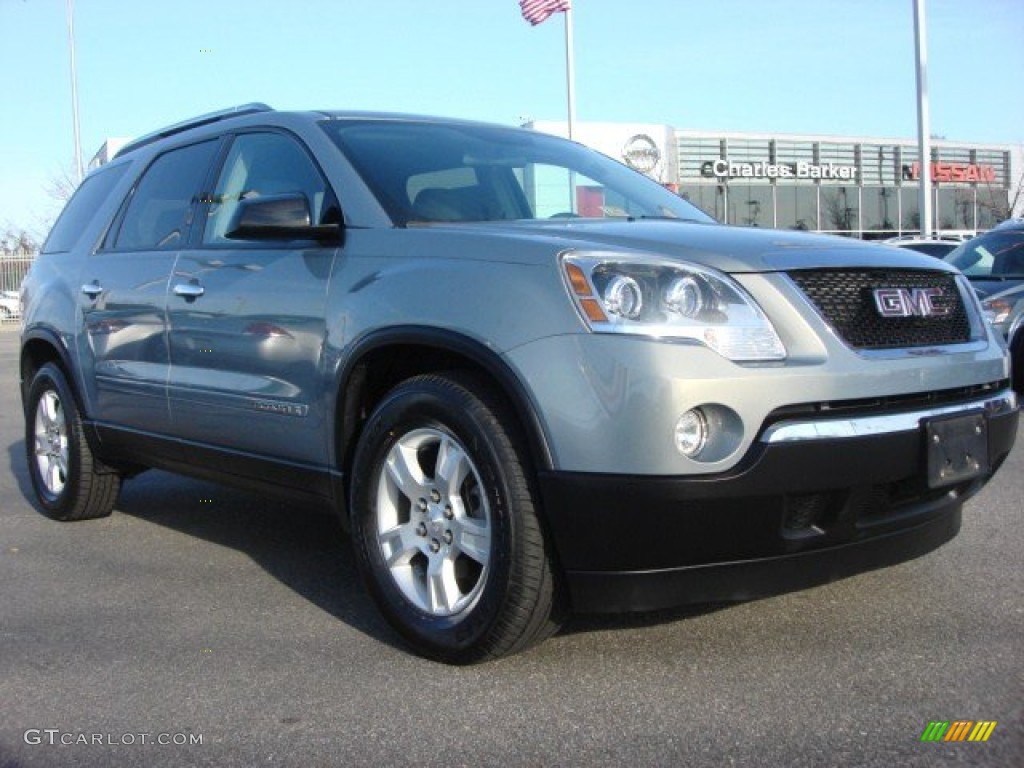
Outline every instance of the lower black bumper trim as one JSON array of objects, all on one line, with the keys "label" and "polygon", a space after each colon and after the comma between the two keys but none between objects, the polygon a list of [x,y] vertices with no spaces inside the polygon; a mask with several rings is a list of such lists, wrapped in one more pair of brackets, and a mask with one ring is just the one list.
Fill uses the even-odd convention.
[{"label": "lower black bumper trim", "polygon": [[751,600],[823,584],[863,572],[891,565],[927,554],[955,537],[961,526],[961,504],[944,507],[942,514],[918,525],[853,543],[761,559],[638,572],[607,572],[571,571],[566,574],[573,608],[582,613],[603,613],[656,610],[685,605]]},{"label": "lower black bumper trim", "polygon": [[759,446],[736,469],[719,475],[663,477],[546,472],[539,475],[544,514],[577,611],[650,610],[678,605],[741,600],[811,586],[918,556],[941,545],[957,534],[963,504],[986,484],[1008,454],[1016,437],[1019,415],[1015,411],[988,417],[982,433],[988,456],[983,473],[946,485],[930,484],[926,429],[841,439],[784,442]]}]

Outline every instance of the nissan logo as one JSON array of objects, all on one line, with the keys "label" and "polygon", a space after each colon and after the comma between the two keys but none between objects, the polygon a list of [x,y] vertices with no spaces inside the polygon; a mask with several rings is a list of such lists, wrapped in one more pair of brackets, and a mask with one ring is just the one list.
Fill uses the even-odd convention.
[{"label": "nissan logo", "polygon": [[649,173],[656,168],[661,158],[661,153],[655,141],[650,136],[639,134],[630,138],[623,147],[622,154],[623,160],[629,167],[642,173]]}]

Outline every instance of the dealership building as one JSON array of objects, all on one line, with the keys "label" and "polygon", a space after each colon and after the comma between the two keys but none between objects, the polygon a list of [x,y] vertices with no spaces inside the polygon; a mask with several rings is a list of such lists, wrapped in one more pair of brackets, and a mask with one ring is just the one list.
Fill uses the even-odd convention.
[{"label": "dealership building", "polygon": [[[815,135],[693,131],[652,124],[577,123],[573,138],[662,182],[721,222],[738,225],[827,232],[869,239],[916,233],[921,229],[918,198],[921,167],[916,140]],[[1019,189],[1024,171],[1024,154],[1020,145],[969,143],[932,139],[933,229],[942,232],[974,232],[988,229],[1011,215],[1022,216]],[[525,127],[563,136],[567,134],[566,122],[535,121]]]}]

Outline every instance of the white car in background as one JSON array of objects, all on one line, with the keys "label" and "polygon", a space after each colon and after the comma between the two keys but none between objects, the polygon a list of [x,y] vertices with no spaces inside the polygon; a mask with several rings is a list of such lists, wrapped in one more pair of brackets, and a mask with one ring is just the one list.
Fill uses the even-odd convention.
[{"label": "white car in background", "polygon": [[916,235],[907,235],[883,240],[885,244],[916,251],[942,259],[963,242],[964,238],[952,235],[945,235],[930,237],[923,237]]},{"label": "white car in background", "polygon": [[0,322],[17,319],[21,314],[19,293],[15,291],[0,291]]}]

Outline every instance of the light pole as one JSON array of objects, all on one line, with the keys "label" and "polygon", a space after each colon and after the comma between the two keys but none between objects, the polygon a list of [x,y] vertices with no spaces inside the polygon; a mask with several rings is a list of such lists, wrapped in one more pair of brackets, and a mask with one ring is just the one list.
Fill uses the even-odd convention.
[{"label": "light pole", "polygon": [[77,79],[75,59],[75,52],[73,22],[73,0],[66,0],[66,9],[69,45],[71,89],[75,160],[75,167],[78,183],[81,183],[83,176],[83,169],[81,149],[77,87]]}]

